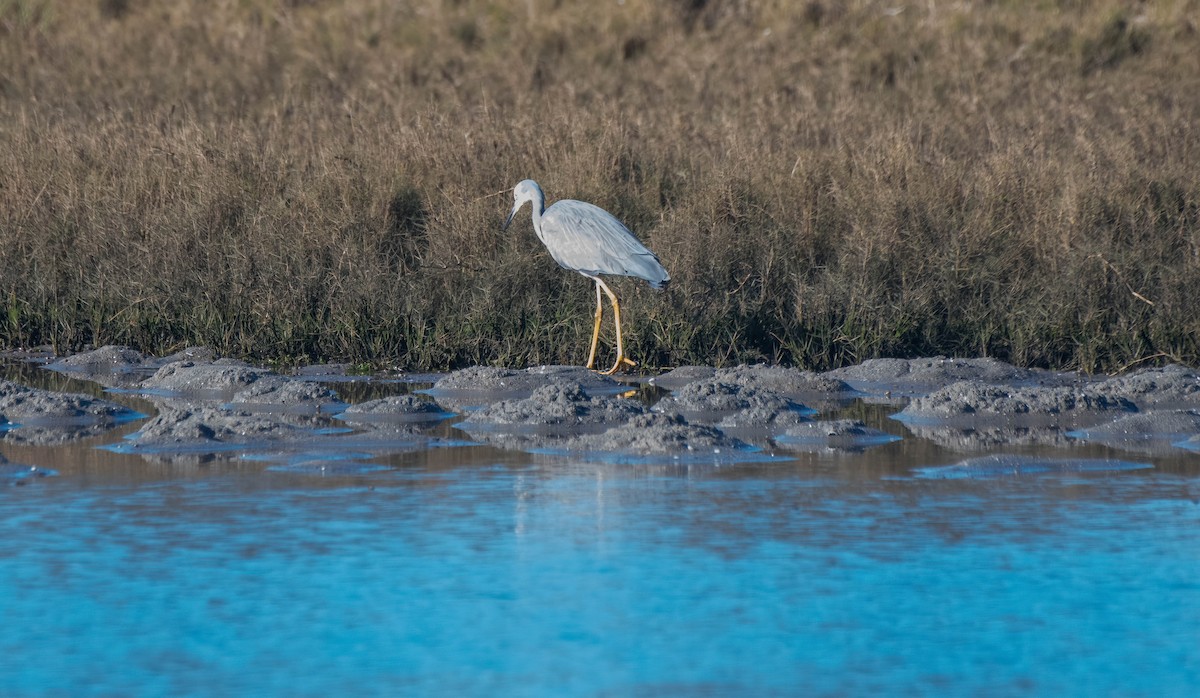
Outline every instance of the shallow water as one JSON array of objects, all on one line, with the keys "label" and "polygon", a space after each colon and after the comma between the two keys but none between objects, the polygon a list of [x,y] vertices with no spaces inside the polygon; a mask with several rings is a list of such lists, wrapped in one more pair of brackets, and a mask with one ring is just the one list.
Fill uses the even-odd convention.
[{"label": "shallow water", "polygon": [[[1195,695],[1200,678],[1200,456],[1184,453],[1143,457],[1098,446],[1006,449],[1010,453],[1145,463],[1148,468],[928,480],[920,471],[988,454],[953,452],[912,436],[887,415],[898,408],[855,403],[846,413],[906,439],[862,452],[782,453],[787,459],[769,463],[695,466],[604,464],[469,445],[368,456],[371,468],[313,471],[250,459],[167,464],[97,448],[137,426],[69,446],[0,445],[8,460],[58,472],[0,482],[0,695],[700,695]],[[24,372],[22,382],[73,390],[90,385]],[[451,425],[438,425],[435,434],[463,438]]]}]

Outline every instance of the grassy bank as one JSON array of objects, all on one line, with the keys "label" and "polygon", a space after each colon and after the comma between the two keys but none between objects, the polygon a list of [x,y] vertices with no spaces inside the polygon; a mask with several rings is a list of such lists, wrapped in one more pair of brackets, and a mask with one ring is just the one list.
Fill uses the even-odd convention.
[{"label": "grassy bank", "polygon": [[658,254],[674,279],[666,294],[621,280],[630,353],[647,366],[765,360],[822,368],[879,356],[991,355],[1019,364],[1110,370],[1152,357],[1200,363],[1200,2],[762,2],[625,0],[624,4],[462,0],[229,0],[159,3],[143,0],[0,0],[0,344],[77,347],[120,342],[158,353],[197,343],[251,358],[327,359],[438,369],[468,364],[580,363],[585,357],[594,296],[587,280],[556,268],[523,217],[506,235],[498,230],[512,198],[489,195],[531,176],[554,198],[585,198],[616,213]]}]

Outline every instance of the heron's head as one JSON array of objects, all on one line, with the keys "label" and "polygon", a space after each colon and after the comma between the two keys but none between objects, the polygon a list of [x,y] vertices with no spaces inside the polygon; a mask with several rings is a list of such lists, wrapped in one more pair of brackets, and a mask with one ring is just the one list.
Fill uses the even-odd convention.
[{"label": "heron's head", "polygon": [[504,231],[508,228],[516,214],[526,202],[532,202],[539,215],[544,208],[544,195],[538,184],[532,180],[527,179],[518,183],[513,189],[514,205],[502,228]]}]

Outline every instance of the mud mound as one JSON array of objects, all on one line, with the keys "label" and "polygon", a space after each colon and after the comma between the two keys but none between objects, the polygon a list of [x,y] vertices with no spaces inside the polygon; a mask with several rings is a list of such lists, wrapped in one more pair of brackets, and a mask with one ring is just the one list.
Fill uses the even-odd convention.
[{"label": "mud mound", "polygon": [[1111,422],[1073,433],[1080,434],[1082,438],[1100,438],[1104,437],[1127,438],[1145,438],[1158,435],[1176,437],[1181,439],[1200,434],[1200,410],[1172,410],[1170,411],[1156,411],[1133,414]]},{"label": "mud mound", "polygon": [[181,361],[192,361],[198,363],[206,363],[220,361],[212,348],[204,346],[191,346],[184,349],[164,357],[150,360],[150,363],[160,366]]},{"label": "mud mound", "polygon": [[871,427],[858,420],[835,420],[810,422],[790,428],[787,432],[776,439],[776,443],[803,450],[826,449],[856,451],[901,440],[902,438]]},{"label": "mud mound", "polygon": [[1159,408],[1174,406],[1200,406],[1200,375],[1194,370],[1180,365],[1171,365],[1160,368],[1147,369],[1129,375],[1110,378],[1096,385],[1128,399],[1140,407],[1153,406]]},{"label": "mud mound", "polygon": [[86,376],[99,373],[118,373],[127,372],[141,367],[146,361],[145,355],[131,348],[123,346],[108,345],[92,351],[83,352],[59,359],[47,364],[47,368],[64,372],[78,373]]},{"label": "mud mound", "polygon": [[337,418],[350,423],[403,423],[437,421],[450,417],[452,413],[446,411],[434,402],[421,399],[413,395],[397,395],[356,404],[349,406]]},{"label": "mud mound", "polygon": [[677,390],[692,382],[709,380],[714,376],[716,369],[705,366],[682,366],[648,380],[652,385],[671,391]]},{"label": "mud mound", "polygon": [[196,406],[189,408],[167,406],[127,440],[136,446],[190,445],[216,442],[237,444],[302,438],[312,435],[313,431],[279,420],[243,412],[222,410],[217,408]]},{"label": "mud mound", "polygon": [[924,395],[956,382],[972,380],[990,384],[1040,382],[1057,385],[1064,384],[1070,380],[1068,376],[1019,368],[998,360],[989,358],[973,359],[958,359],[935,357],[916,359],[872,359],[855,366],[846,367],[827,372],[825,376],[842,380],[859,390],[875,394]]},{"label": "mud mound", "polygon": [[218,406],[172,402],[162,407],[161,412],[122,442],[101,447],[115,452],[139,454],[152,462],[176,465],[195,465],[222,460],[245,460],[260,463],[291,464],[310,462],[355,462],[361,464],[383,454],[425,449],[435,446],[466,445],[466,442],[438,441],[401,429],[373,428],[360,433],[348,428],[330,426],[329,417],[303,417],[287,414],[260,414]]},{"label": "mud mound", "polygon": [[29,387],[0,379],[0,414],[12,423],[36,417],[78,417],[82,416],[105,417],[115,417],[130,413],[129,409],[115,403],[81,394],[52,392]]},{"label": "mud mound", "polygon": [[645,412],[645,407],[639,402],[606,397],[589,397],[579,383],[556,383],[537,387],[529,398],[500,401],[473,413],[457,426],[466,430],[486,425],[558,426],[569,427],[584,425],[607,425],[623,423]]},{"label": "mud mound", "polygon": [[984,381],[1007,381],[1020,380],[1030,377],[1030,372],[992,358],[960,359],[941,357],[912,359],[871,359],[854,366],[846,367],[830,371],[826,374],[844,380],[857,380],[875,382],[915,381],[928,383],[943,382],[949,383],[972,379]]},{"label": "mud mound", "polygon": [[99,434],[123,422],[139,417],[139,414],[119,404],[82,394],[53,392],[32,388],[0,379],[0,432],[7,441],[35,444],[55,444]]},{"label": "mud mound", "polygon": [[240,362],[228,361],[220,361],[209,363],[184,361],[170,363],[163,366],[140,384],[140,388],[183,395],[210,397],[229,397],[266,376],[277,376],[273,372],[263,369],[257,369]]},{"label": "mud mound", "polygon": [[666,414],[680,414],[690,423],[718,424],[729,427],[785,427],[807,421],[807,415],[814,413],[811,409],[784,396],[768,391],[740,384],[720,382],[714,379],[691,382],[655,404],[654,411]]},{"label": "mud mound", "polygon": [[581,367],[565,366],[540,366],[522,370],[477,366],[456,371],[437,381],[429,392],[435,395],[459,393],[477,394],[484,393],[504,394],[509,393],[532,393],[536,388],[555,382],[562,384],[569,383],[579,384],[585,391],[604,390],[615,392],[623,386],[612,379]]},{"label": "mud mound", "polygon": [[962,381],[938,390],[925,397],[918,397],[894,417],[901,420],[926,423],[967,424],[997,420],[1010,424],[1021,423],[1055,424],[1066,423],[1077,425],[1083,422],[1096,422],[1114,418],[1124,412],[1136,411],[1134,404],[1114,392],[1104,390],[1098,386],[1036,387],[1004,387],[973,381]]},{"label": "mud mound", "polygon": [[420,392],[433,396],[442,405],[457,412],[464,412],[505,400],[526,398],[531,396],[536,389],[548,385],[577,385],[590,395],[611,395],[627,390],[628,386],[584,368],[563,366],[542,366],[521,370],[477,366],[454,372],[437,381],[432,388]]},{"label": "mud mound", "polygon": [[1192,409],[1143,412],[1124,417],[1115,421],[1083,430],[1071,431],[1068,435],[1074,438],[1101,443],[1124,449],[1147,453],[1171,453],[1181,443],[1200,435],[1200,411]]},{"label": "mud mound", "polygon": [[790,396],[820,395],[835,398],[852,397],[857,393],[850,385],[834,377],[796,369],[758,364],[719,369],[714,372],[712,380],[723,383],[739,385],[767,392]]},{"label": "mud mound", "polygon": [[140,380],[154,369],[146,366],[146,357],[139,352],[127,347],[110,345],[88,352],[84,352],[52,361],[44,366],[47,369],[78,378],[95,382],[108,387],[120,387],[130,385]]},{"label": "mud mound", "polygon": [[84,352],[54,360],[44,366],[48,369],[111,387],[124,387],[144,379],[165,364],[178,361],[212,361],[214,351],[206,347],[190,347],[166,357],[148,357],[133,349],[122,346],[108,345],[95,350]]},{"label": "mud mound", "polygon": [[712,427],[689,424],[679,416],[647,413],[636,417],[626,423],[599,434],[579,436],[564,442],[563,449],[571,451],[597,451],[644,455],[672,455],[694,453],[716,453],[747,448],[743,442],[729,437]]},{"label": "mud mound", "polygon": [[235,393],[229,403],[238,409],[269,412],[287,412],[297,414],[314,414],[320,412],[330,412],[340,410],[343,404],[335,392],[316,383],[269,374],[262,375],[246,388]]}]

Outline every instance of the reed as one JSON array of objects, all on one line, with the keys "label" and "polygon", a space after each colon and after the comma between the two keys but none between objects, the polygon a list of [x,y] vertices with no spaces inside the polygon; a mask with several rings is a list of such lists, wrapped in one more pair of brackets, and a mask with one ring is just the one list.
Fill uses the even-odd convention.
[{"label": "reed", "polygon": [[620,280],[630,353],[648,367],[766,360],[822,369],[879,356],[988,355],[1025,365],[1110,371],[1147,360],[1200,361],[1200,32],[1196,0],[1014,3],[692,1],[601,3],[458,0],[228,0],[158,3],[147,0],[0,0],[0,345],[53,345],[59,352],[114,342],[163,353],[194,343],[257,360],[331,360],[441,370],[468,364],[580,363],[590,337],[593,296],[587,280],[556,268],[525,221],[499,232],[512,199],[490,195],[531,176],[554,198],[582,198],[613,211],[659,254],[674,279],[666,294]]}]

